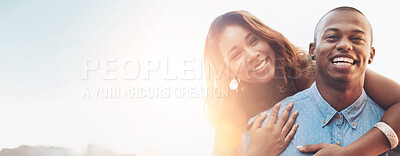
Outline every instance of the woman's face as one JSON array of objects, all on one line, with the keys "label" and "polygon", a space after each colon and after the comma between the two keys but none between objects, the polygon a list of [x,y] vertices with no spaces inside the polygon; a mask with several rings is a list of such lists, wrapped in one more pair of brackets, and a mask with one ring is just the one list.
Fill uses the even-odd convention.
[{"label": "woman's face", "polygon": [[258,38],[247,29],[239,25],[235,24],[233,25],[227,26],[220,36],[218,46],[223,58],[225,63],[229,68],[241,81],[245,81],[251,83],[265,83],[270,81],[275,75],[275,54],[271,47],[270,47],[268,43]]}]

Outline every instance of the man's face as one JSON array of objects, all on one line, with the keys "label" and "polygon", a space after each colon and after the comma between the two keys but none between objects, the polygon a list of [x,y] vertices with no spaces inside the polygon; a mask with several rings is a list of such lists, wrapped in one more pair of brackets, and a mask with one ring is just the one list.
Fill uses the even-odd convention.
[{"label": "man's face", "polygon": [[371,45],[372,36],[371,28],[368,22],[363,15],[354,11],[343,10],[339,11],[334,11],[326,15],[319,24],[316,31],[316,44],[310,44],[310,53],[315,54],[317,65],[317,81],[319,77],[325,80],[332,80],[342,82],[350,82],[351,80],[363,78],[366,69],[366,65],[370,62],[372,62],[375,52],[374,48]]}]

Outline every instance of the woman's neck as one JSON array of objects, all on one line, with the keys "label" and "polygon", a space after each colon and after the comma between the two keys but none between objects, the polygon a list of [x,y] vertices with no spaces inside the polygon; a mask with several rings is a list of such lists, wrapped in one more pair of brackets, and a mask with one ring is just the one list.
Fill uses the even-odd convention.
[{"label": "woman's neck", "polygon": [[268,109],[285,98],[292,95],[296,93],[296,90],[291,81],[295,81],[290,79],[288,83],[285,87],[285,83],[283,79],[274,79],[269,82],[264,84],[241,83],[241,85],[244,85],[244,92],[240,92],[239,90],[240,102],[242,108],[246,114],[247,118],[253,117],[259,113]]}]

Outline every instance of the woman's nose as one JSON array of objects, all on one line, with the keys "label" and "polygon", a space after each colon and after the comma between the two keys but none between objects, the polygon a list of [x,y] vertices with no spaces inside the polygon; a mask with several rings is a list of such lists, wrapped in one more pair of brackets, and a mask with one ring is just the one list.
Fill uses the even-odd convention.
[{"label": "woman's nose", "polygon": [[258,60],[256,59],[260,56],[260,52],[259,51],[247,50],[246,52],[247,58],[247,62],[250,62],[254,60]]}]

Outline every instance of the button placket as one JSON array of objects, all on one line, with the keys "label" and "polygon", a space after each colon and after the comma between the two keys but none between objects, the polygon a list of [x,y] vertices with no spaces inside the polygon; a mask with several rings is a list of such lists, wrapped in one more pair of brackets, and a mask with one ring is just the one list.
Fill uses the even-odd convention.
[{"label": "button placket", "polygon": [[343,115],[339,112],[338,111],[332,119],[334,124],[332,125],[333,127],[333,131],[332,140],[334,141],[333,143],[339,146],[340,146],[340,143],[343,139],[343,132],[342,134],[343,129],[342,129],[343,127],[344,119]]},{"label": "button placket", "polygon": [[343,116],[340,112],[335,115],[335,120],[334,118],[335,122],[335,125],[340,126],[344,125],[343,124],[344,119],[343,121]]}]

